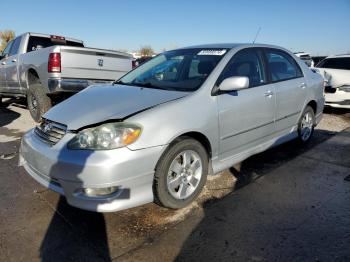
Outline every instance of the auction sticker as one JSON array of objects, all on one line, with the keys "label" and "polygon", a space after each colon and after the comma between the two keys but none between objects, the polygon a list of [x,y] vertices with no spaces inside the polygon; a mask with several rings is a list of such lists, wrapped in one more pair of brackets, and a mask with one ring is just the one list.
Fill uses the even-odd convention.
[{"label": "auction sticker", "polygon": [[223,49],[224,50],[215,50],[211,49],[213,50],[202,50],[196,55],[212,55],[221,56],[226,53],[227,50]]}]

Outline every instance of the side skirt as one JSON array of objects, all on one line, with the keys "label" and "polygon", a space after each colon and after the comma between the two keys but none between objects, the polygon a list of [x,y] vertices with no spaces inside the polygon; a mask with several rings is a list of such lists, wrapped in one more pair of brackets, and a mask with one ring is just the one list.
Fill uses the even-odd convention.
[{"label": "side skirt", "polygon": [[212,166],[214,175],[228,168],[229,168],[238,163],[241,162],[251,156],[262,152],[286,142],[294,139],[298,137],[297,130],[297,125],[292,127],[281,131],[277,131],[273,137],[273,138],[268,141],[256,146],[246,150],[240,153],[224,159],[220,159],[217,157],[212,159]]}]

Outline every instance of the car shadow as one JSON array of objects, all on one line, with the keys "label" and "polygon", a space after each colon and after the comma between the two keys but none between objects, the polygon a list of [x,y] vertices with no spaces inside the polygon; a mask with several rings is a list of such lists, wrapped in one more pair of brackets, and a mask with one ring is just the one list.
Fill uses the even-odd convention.
[{"label": "car shadow", "polygon": [[106,226],[104,217],[102,213],[86,211],[75,208],[68,205],[64,197],[61,196],[55,209],[55,212],[48,227],[40,247],[40,255],[41,261],[111,261],[110,256],[107,238]]},{"label": "car shadow", "polygon": [[[184,242],[180,251],[174,261],[191,261],[195,259],[201,260],[205,258],[211,261],[246,261],[245,258],[239,257],[237,247],[232,247],[228,240],[222,239],[222,243],[203,244],[209,241],[205,238],[211,239],[211,234],[216,235],[230,230],[234,233],[236,231],[242,233],[239,228],[242,226],[246,227],[244,220],[244,214],[233,224],[227,224],[226,218],[231,211],[223,210],[219,210],[217,214],[213,214],[213,209],[216,205],[220,205],[224,200],[234,196],[234,193],[244,190],[247,186],[260,179],[274,170],[299,156],[332,137],[335,133],[324,130],[315,130],[313,139],[307,144],[303,146],[295,140],[286,143],[270,149],[266,151],[250,157],[239,164],[234,166],[229,169],[229,173],[235,177],[236,181],[232,189],[231,194],[227,194],[223,199],[209,199],[202,204],[204,214],[202,219],[192,231]],[[263,235],[263,240],[258,228],[256,232],[250,232],[254,237],[254,233],[258,242],[258,238],[265,243],[271,235],[267,234]],[[221,227],[217,228],[213,228],[214,221],[222,223]],[[238,204],[232,203],[232,210],[238,209]],[[256,261],[265,261],[257,257]],[[230,247],[232,252],[227,252]],[[255,262],[255,257],[251,260]],[[280,233],[271,231],[271,233]],[[254,239],[251,240],[253,245]],[[259,220],[257,217],[256,222]],[[226,253],[224,256],[223,251]]]},{"label": "car shadow", "polygon": [[[57,205],[54,209],[54,213],[41,244],[40,249],[40,255],[41,261],[111,261],[107,238],[106,225],[103,213],[92,212],[83,210],[70,206],[66,201],[65,197],[60,196]],[[80,159],[82,164],[80,168],[70,169],[69,175],[71,180],[75,181],[79,184],[79,177],[86,162],[93,153],[87,151]],[[57,162],[50,170],[50,176],[54,176],[62,172],[62,165]],[[64,156],[64,150],[59,151],[58,160],[62,160],[67,161],[67,157]]]},{"label": "car shadow", "polygon": [[7,125],[11,123],[20,117],[20,113],[14,111],[8,108],[11,104],[12,105],[17,107],[26,108],[26,103],[24,99],[22,98],[13,98],[9,99],[5,99],[0,105],[0,127],[6,126]]},{"label": "car shadow", "polygon": [[20,113],[18,113],[9,109],[5,107],[0,107],[0,127],[3,127],[11,123],[15,120],[19,118],[20,117]]},{"label": "car shadow", "polygon": [[323,112],[327,114],[341,115],[345,115],[350,114],[350,109],[346,108],[333,107],[331,106],[325,105],[324,110]]}]

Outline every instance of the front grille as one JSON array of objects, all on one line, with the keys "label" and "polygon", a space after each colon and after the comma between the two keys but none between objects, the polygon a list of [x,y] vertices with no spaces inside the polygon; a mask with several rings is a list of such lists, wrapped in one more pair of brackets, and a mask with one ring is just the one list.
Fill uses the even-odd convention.
[{"label": "front grille", "polygon": [[42,123],[38,126],[36,127],[34,131],[37,136],[44,142],[50,145],[54,145],[61,140],[66,133],[67,126],[45,119],[43,119]]}]

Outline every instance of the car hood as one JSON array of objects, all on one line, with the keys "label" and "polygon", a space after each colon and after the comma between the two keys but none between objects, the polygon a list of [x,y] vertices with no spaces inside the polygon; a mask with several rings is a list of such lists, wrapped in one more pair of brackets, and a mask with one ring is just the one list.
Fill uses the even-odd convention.
[{"label": "car hood", "polygon": [[91,86],[50,109],[43,117],[49,120],[66,125],[69,130],[76,130],[80,128],[109,120],[121,120],[131,115],[158,105],[167,102],[186,96],[188,92],[171,91],[122,85],[102,85],[98,86]]}]

